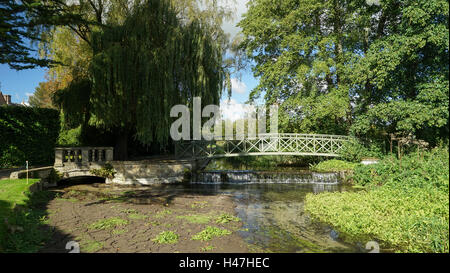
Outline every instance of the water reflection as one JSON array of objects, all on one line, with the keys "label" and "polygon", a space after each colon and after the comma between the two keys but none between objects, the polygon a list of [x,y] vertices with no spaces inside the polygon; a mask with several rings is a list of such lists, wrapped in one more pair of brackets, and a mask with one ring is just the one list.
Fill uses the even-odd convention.
[{"label": "water reflection", "polygon": [[339,240],[337,233],[330,228],[311,221],[308,215],[304,210],[304,200],[307,193],[318,193],[326,191],[342,191],[347,189],[342,184],[320,183],[312,183],[306,184],[294,183],[290,184],[282,183],[260,184],[238,183],[211,183],[209,184],[190,184],[191,191],[207,192],[213,194],[230,194],[236,202],[236,212],[243,222],[243,230],[238,231],[241,236],[258,251],[279,252],[358,252],[359,248],[344,243]]}]

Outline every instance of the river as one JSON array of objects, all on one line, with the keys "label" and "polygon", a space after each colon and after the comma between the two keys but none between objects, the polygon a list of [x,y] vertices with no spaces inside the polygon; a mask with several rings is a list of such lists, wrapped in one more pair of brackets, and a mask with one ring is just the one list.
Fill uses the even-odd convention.
[{"label": "river", "polygon": [[236,213],[243,223],[243,230],[238,232],[254,250],[258,252],[362,252],[361,247],[344,243],[340,238],[339,233],[327,226],[312,221],[304,209],[305,196],[309,193],[318,193],[326,191],[340,191],[351,190],[348,186],[343,185],[337,175],[332,173],[326,174],[307,172],[263,172],[241,171],[207,171],[197,176],[185,190],[210,194],[227,194],[232,196],[236,206]]}]

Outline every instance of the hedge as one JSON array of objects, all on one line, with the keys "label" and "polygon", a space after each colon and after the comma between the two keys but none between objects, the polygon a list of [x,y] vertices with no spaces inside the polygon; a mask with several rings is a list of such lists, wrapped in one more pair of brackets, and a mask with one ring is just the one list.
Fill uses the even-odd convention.
[{"label": "hedge", "polygon": [[25,165],[25,161],[29,160],[29,165],[37,166],[38,165],[51,165],[54,161],[54,148],[59,134],[60,126],[59,112],[53,109],[25,107],[21,106],[2,106],[0,109],[0,168],[16,167]]}]

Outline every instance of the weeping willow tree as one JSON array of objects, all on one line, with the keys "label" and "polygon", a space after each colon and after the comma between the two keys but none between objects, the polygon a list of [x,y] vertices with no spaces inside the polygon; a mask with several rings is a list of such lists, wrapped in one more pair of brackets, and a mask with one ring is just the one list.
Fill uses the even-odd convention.
[{"label": "weeping willow tree", "polygon": [[225,76],[225,72],[221,66],[224,49],[221,43],[216,43],[211,37],[211,29],[200,20],[183,20],[168,0],[147,0],[135,7],[123,22],[92,33],[92,41],[93,57],[91,66],[92,88],[90,94],[90,123],[99,128],[113,131],[117,134],[116,149],[117,159],[125,159],[127,155],[127,139],[132,134],[136,140],[145,145],[156,143],[163,146],[169,142],[170,108],[179,103],[190,105],[193,96],[201,96],[203,102],[218,104],[222,92]]}]

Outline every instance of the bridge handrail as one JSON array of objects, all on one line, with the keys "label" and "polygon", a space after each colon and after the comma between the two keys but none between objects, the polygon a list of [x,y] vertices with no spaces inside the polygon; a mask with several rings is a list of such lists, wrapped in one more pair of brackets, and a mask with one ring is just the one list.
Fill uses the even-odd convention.
[{"label": "bridge handrail", "polygon": [[340,135],[315,134],[295,133],[280,133],[276,134],[266,133],[264,134],[258,134],[255,136],[249,136],[245,134],[224,135],[219,139],[214,139],[215,135],[214,134],[208,135],[212,137],[212,139],[211,140],[207,140],[203,139],[199,140],[180,140],[183,141],[189,141],[187,142],[196,141],[204,141],[208,142],[213,141],[221,141],[225,140],[229,141],[234,140],[251,139],[255,139],[269,137],[310,137],[314,138],[337,139],[350,140],[354,138],[350,136]]},{"label": "bridge handrail", "polygon": [[54,166],[62,166],[66,163],[88,164],[92,162],[107,162],[113,160],[113,147],[55,147],[55,161]]},{"label": "bridge handrail", "polygon": [[275,154],[284,155],[306,155],[329,156],[339,156],[339,152],[342,148],[345,142],[351,141],[353,137],[341,135],[311,134],[287,133],[272,134],[259,134],[255,136],[246,136],[242,134],[225,136],[221,139],[201,140],[176,141],[176,155],[179,157],[208,158],[214,157],[233,156]]}]

